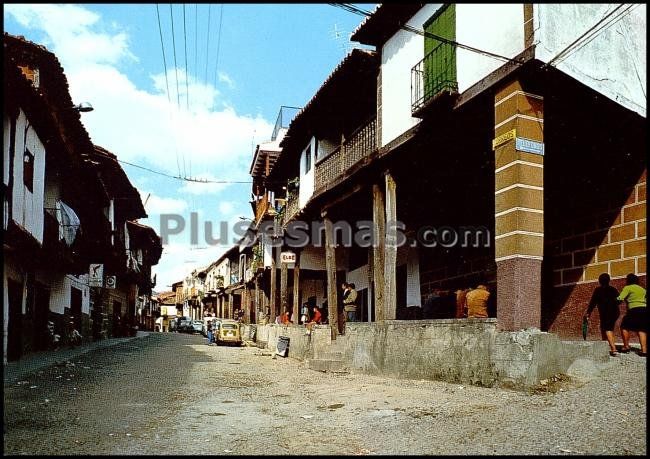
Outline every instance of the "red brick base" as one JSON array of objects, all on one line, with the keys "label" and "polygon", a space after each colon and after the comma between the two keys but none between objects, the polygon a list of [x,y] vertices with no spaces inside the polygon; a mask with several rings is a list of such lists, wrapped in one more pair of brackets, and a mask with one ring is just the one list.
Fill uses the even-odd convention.
[{"label": "red brick base", "polygon": [[[551,312],[551,308],[543,307],[543,316],[549,332],[554,333],[563,338],[570,339],[582,339],[582,317],[586,311],[594,289],[598,286],[598,281],[554,288],[552,297],[550,300],[553,305],[562,305],[558,312]],[[594,340],[605,339],[601,336],[600,327],[600,319],[597,307],[590,316],[587,340]],[[620,315],[614,330],[617,341],[621,342],[620,323],[626,311],[625,303],[621,303],[620,308]],[[621,291],[625,284],[625,279],[611,280],[611,285]],[[641,275],[639,284],[645,288],[646,284],[646,275]],[[638,342],[637,335],[633,333],[633,340]],[[549,317],[552,313],[556,317]]]}]

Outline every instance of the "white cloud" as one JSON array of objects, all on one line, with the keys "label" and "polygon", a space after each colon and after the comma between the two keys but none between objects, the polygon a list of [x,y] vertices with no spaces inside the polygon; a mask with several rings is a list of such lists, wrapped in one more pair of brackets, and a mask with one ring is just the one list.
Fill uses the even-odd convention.
[{"label": "white cloud", "polygon": [[[168,99],[164,74],[152,75],[155,91],[151,92],[138,88],[116,65],[124,58],[136,59],[128,49],[128,35],[120,30],[115,33],[100,31],[102,23],[100,16],[80,6],[48,4],[44,5],[5,5],[6,11],[24,26],[42,30],[47,36],[48,45],[61,62],[69,82],[73,102],[90,101],[96,110],[84,115],[82,119],[94,143],[103,146],[127,161],[155,166],[166,173],[188,175],[190,162],[193,175],[220,179],[247,180],[247,167],[252,156],[252,135],[270,137],[273,126],[263,118],[238,114],[213,86],[200,83],[190,74],[188,81],[191,106],[187,108],[184,72],[179,72],[180,109],[178,103],[175,84],[170,84]],[[204,194],[206,185],[190,186],[184,191]],[[220,79],[234,85],[231,79],[220,71]],[[224,188],[216,186],[209,191],[216,192]],[[168,68],[168,77],[175,71]]]},{"label": "white cloud", "polygon": [[226,215],[230,215],[233,213],[235,206],[234,207],[234,202],[230,201],[224,201],[220,202],[219,207],[218,207],[221,214]]},{"label": "white cloud", "polygon": [[182,199],[168,198],[160,197],[156,195],[140,191],[141,197],[143,204],[146,199],[145,209],[148,215],[173,214],[179,214],[183,212],[187,209],[188,203]]}]

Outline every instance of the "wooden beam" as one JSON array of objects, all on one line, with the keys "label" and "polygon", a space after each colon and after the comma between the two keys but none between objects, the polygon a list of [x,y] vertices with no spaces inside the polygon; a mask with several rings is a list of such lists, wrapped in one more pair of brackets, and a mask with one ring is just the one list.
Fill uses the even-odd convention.
[{"label": "wooden beam", "polygon": [[270,288],[269,306],[270,310],[269,323],[274,323],[277,313],[276,309],[277,305],[276,296],[277,298],[277,277],[276,268],[275,247],[271,247],[271,251],[272,259],[271,263],[270,282],[271,283]]},{"label": "wooden beam", "polygon": [[300,269],[299,265],[300,261],[300,251],[296,250],[296,260],[293,271],[293,313],[295,320],[295,324],[298,324],[299,319],[300,315]]},{"label": "wooden beam", "polygon": [[397,298],[396,291],[397,228],[396,227],[397,220],[396,201],[396,183],[390,173],[386,173],[385,177],[386,187],[386,240],[384,265],[385,269],[384,273],[385,291],[384,299],[385,319],[393,321],[396,317],[396,302]]},{"label": "wooden beam", "polygon": [[226,318],[228,318],[232,319],[233,317],[233,312],[234,296],[231,292],[228,296],[228,309]]},{"label": "wooden beam", "polygon": [[372,309],[372,305],[374,302],[374,269],[373,250],[371,247],[368,251],[368,272],[367,270],[368,278],[368,289],[367,302],[366,321],[371,322],[372,317],[371,313]]},{"label": "wooden beam", "polygon": [[287,311],[288,305],[288,264],[281,262],[280,273],[280,311],[281,315]]},{"label": "wooden beam", "polygon": [[256,322],[259,317],[259,312],[261,309],[260,295],[259,282],[259,278],[257,277],[255,278],[254,291],[254,304],[255,312],[254,317]]},{"label": "wooden beam", "polygon": [[324,218],[326,243],[325,247],[326,255],[327,287],[328,315],[328,319],[331,331],[331,339],[335,341],[338,333],[338,323],[337,304],[338,300],[337,293],[337,285],[335,247],[332,222],[326,215]]},{"label": "wooden beam", "polygon": [[373,227],[373,270],[374,286],[373,290],[374,296],[375,314],[375,318],[378,322],[384,320],[384,266],[385,244],[385,229],[386,223],[384,199],[383,191],[379,185],[373,184]]},{"label": "wooden beam", "polygon": [[325,204],[322,209],[326,212],[330,208],[335,205],[347,199],[353,195],[357,193],[362,189],[362,185],[356,184],[349,192],[345,193],[334,199]]}]

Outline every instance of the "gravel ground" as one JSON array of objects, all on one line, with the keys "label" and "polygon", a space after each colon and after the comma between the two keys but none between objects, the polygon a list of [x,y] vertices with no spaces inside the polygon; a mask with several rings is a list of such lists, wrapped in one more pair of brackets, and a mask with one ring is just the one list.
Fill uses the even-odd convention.
[{"label": "gravel ground", "polygon": [[631,353],[611,359],[605,365],[579,361],[572,370],[573,377],[561,377],[527,392],[426,381],[404,380],[344,373],[322,373],[308,369],[305,363],[280,357],[273,359],[268,352],[254,347],[206,346],[202,337],[172,333],[157,333],[122,344],[86,354],[68,363],[46,368],[4,388],[4,454],[165,454],[268,455],[465,454],[469,455],[516,454],[571,455],[576,454],[646,455],[646,359]]}]

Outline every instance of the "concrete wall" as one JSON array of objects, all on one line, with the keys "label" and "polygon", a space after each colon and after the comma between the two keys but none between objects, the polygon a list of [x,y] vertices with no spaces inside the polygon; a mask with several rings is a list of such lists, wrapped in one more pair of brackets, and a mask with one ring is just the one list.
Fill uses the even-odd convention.
[{"label": "concrete wall", "polygon": [[[645,117],[646,113],[646,77],[646,43],[647,13],[645,5],[635,5],[632,10],[614,23],[600,32],[588,43],[576,50],[563,60],[557,62],[557,68],[602,94]],[[545,62],[550,61],[569,45],[595,25],[619,4],[534,4],[534,14],[536,57]],[[618,13],[609,18],[614,19]]]},{"label": "concrete wall", "polygon": [[515,332],[501,332],[496,335],[492,357],[497,378],[501,386],[524,387],[535,385],[541,380],[546,379],[555,374],[565,373],[574,361],[580,358],[587,358],[595,362],[607,362],[609,358],[608,353],[609,347],[605,341],[561,341],[556,335],[532,329]]},{"label": "concrete wall", "polygon": [[330,330],[328,325],[315,326],[310,336],[305,335],[305,328],[300,326],[263,325],[257,327],[257,342],[271,350],[275,350],[279,336],[289,336],[289,357],[299,359],[339,359],[352,372],[400,378],[436,380],[483,386],[500,385],[517,388],[530,387],[558,373],[565,373],[576,359],[587,359],[597,362],[606,362],[608,358],[608,345],[602,341],[585,341],[573,342],[561,341],[556,335],[532,329],[515,332],[503,332],[496,329],[496,319],[443,319],[437,320],[386,321],[382,323],[348,323],[345,335],[332,342],[330,338]]},{"label": "concrete wall", "polygon": [[[513,57],[524,51],[524,9],[523,4],[456,4],[456,42],[507,57]],[[461,93],[504,64],[504,61],[483,55],[466,49],[457,48],[457,72],[458,86]]]},{"label": "concrete wall", "polygon": [[491,386],[496,380],[490,357],[496,331],[496,320],[467,320],[388,321],[374,324],[348,323],[346,327],[344,354],[345,361],[350,364],[351,371],[413,379],[441,380]]}]

